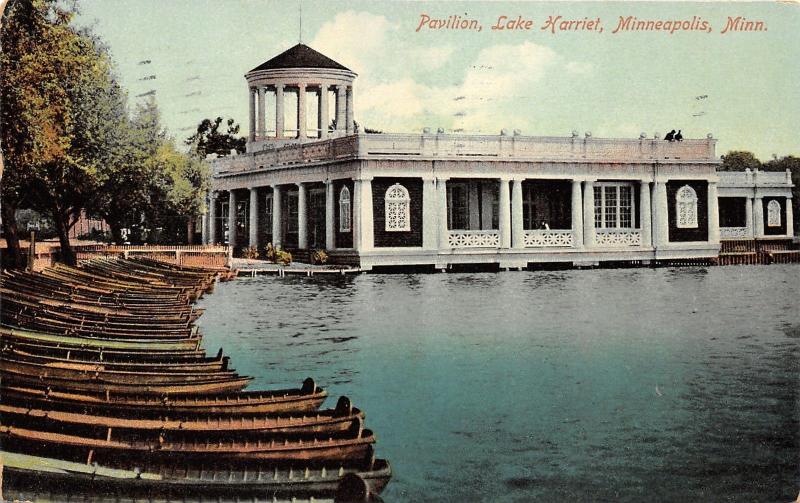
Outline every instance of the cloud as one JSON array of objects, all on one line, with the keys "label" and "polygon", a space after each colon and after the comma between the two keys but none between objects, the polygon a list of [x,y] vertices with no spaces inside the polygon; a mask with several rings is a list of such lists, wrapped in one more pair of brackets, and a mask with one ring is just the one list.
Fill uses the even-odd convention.
[{"label": "cloud", "polygon": [[[334,19],[324,24],[310,43],[312,47],[354,70],[359,76],[355,84],[356,119],[365,126],[388,131],[403,132],[416,131],[425,126],[463,129],[469,132],[495,132],[502,128],[528,127],[536,121],[537,98],[544,94],[549,78],[564,74],[570,74],[580,78],[593,72],[592,64],[566,60],[549,47],[528,41],[517,44],[499,44],[486,47],[470,58],[449,45],[421,47],[398,36],[399,26],[388,21],[386,17],[365,12],[348,11],[336,15]],[[440,84],[430,73],[448,67]]]}]

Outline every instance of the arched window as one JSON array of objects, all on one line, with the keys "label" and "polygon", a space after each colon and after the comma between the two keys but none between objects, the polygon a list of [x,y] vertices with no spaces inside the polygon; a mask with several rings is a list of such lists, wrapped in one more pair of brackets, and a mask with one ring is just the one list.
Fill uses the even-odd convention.
[{"label": "arched window", "polygon": [[697,212],[698,198],[694,189],[687,184],[678,190],[676,196],[677,228],[698,228],[698,217]]},{"label": "arched window", "polygon": [[385,199],[385,231],[410,231],[410,197],[407,189],[403,186],[399,184],[394,184],[386,190]]},{"label": "arched window", "polygon": [[351,232],[351,199],[350,192],[347,186],[343,186],[340,191],[339,198],[339,232]]},{"label": "arched window", "polygon": [[768,203],[767,210],[767,227],[781,227],[781,207],[780,203],[776,200],[772,200]]}]

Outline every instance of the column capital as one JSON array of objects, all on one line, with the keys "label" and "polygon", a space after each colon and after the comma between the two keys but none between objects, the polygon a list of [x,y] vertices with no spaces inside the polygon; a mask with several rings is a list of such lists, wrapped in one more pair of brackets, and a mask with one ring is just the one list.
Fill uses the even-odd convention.
[{"label": "column capital", "polygon": [[440,176],[436,175],[438,176],[435,177],[437,181],[444,182],[449,181],[450,177]]},{"label": "column capital", "polygon": [[335,180],[328,178],[323,181],[323,183],[326,185],[333,185]]},{"label": "column capital", "polygon": [[296,84],[299,89],[306,89],[307,85],[307,83],[303,82],[300,82]]},{"label": "column capital", "polygon": [[307,183],[308,182],[295,182],[295,185],[300,188],[304,187]]},{"label": "column capital", "polygon": [[436,181],[436,177],[432,175],[423,175],[419,177],[421,178],[423,182],[434,182]]},{"label": "column capital", "polygon": [[279,190],[281,186],[281,184],[274,183],[269,185],[273,190]]},{"label": "column capital", "polygon": [[370,182],[372,181],[374,177],[372,176],[361,176],[353,178],[353,181],[366,182]]},{"label": "column capital", "polygon": [[275,86],[276,91],[281,90],[279,91],[283,91],[285,88],[285,84],[281,83],[276,83]]}]

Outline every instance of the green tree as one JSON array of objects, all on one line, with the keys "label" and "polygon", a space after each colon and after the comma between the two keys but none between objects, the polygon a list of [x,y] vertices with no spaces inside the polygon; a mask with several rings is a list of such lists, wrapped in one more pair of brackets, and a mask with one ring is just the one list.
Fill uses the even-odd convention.
[{"label": "green tree", "polygon": [[123,243],[122,229],[127,228],[135,228],[143,222],[146,213],[153,214],[153,194],[158,192],[157,186],[161,181],[151,161],[162,144],[168,141],[166,133],[161,125],[159,112],[154,99],[138,104],[133,118],[122,117],[116,129],[117,134],[107,153],[106,160],[99,171],[100,186],[96,197],[92,199],[91,211],[100,216],[109,224],[114,242]]},{"label": "green tree", "polygon": [[158,174],[159,182],[155,188],[160,190],[156,197],[164,202],[158,206],[161,210],[158,215],[154,215],[152,226],[166,229],[172,240],[178,239],[177,235],[182,235],[185,228],[187,242],[192,243],[194,232],[194,223],[196,219],[205,209],[204,197],[209,188],[210,170],[208,165],[202,160],[178,151],[172,142],[164,142],[150,161],[153,171]]},{"label": "green tree", "polygon": [[66,89],[61,84],[64,80],[73,78],[75,73],[74,57],[77,35],[68,26],[74,12],[64,8],[55,0],[18,0],[7,5],[3,13],[0,60],[1,75],[0,80],[0,140],[3,150],[4,170],[1,190],[3,228],[10,259],[6,265],[13,267],[24,267],[20,249],[15,213],[17,209],[31,206],[31,186],[38,169],[66,156],[70,145],[69,123],[67,110],[68,100]]},{"label": "green tree", "polygon": [[762,163],[756,158],[754,154],[748,151],[730,151],[726,154],[721,156],[722,164],[719,166],[718,171],[745,171],[748,167],[751,171],[762,167]]},{"label": "green tree", "polygon": [[217,117],[215,120],[205,119],[198,124],[196,133],[185,140],[185,144],[190,146],[193,153],[199,158],[204,159],[207,154],[216,154],[221,157],[229,155],[231,151],[235,149],[238,153],[244,153],[246,149],[246,138],[238,136],[241,127],[231,118],[226,121],[227,131],[223,134],[219,129],[223,121],[223,117]]}]

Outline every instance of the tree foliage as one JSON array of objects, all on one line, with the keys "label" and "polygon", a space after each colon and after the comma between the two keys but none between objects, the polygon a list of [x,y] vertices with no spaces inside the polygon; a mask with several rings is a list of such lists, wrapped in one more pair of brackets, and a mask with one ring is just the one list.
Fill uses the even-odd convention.
[{"label": "tree foliage", "polygon": [[238,136],[240,127],[231,117],[226,121],[227,129],[225,133],[220,131],[220,127],[223,121],[223,117],[218,117],[212,121],[211,119],[204,119],[199,123],[195,134],[185,140],[185,144],[191,146],[192,152],[198,157],[202,159],[209,154],[215,154],[221,157],[229,155],[231,150],[235,150],[239,153],[244,153],[246,149],[246,138]]},{"label": "tree foliage", "polygon": [[751,171],[762,168],[762,163],[756,158],[754,154],[748,151],[731,151],[726,154],[721,156],[722,163],[717,170],[722,171],[745,171],[748,167]]},{"label": "tree foliage", "polygon": [[109,223],[117,240],[121,240],[121,229],[125,227],[157,228],[169,214],[173,219],[192,220],[202,209],[202,194],[207,188],[208,173],[203,162],[177,151],[161,125],[157,106],[153,100],[141,104],[132,118],[127,107],[127,96],[116,79],[111,56],[103,43],[89,31],[75,29],[70,23],[75,13],[58,0],[16,0],[7,7],[3,18],[0,91],[0,129],[5,165],[2,187],[3,228],[13,260],[11,266],[22,266],[15,216],[17,209],[29,208],[48,215],[53,223],[61,244],[62,259],[71,264],[76,260],[67,235],[83,210],[102,217]]}]

